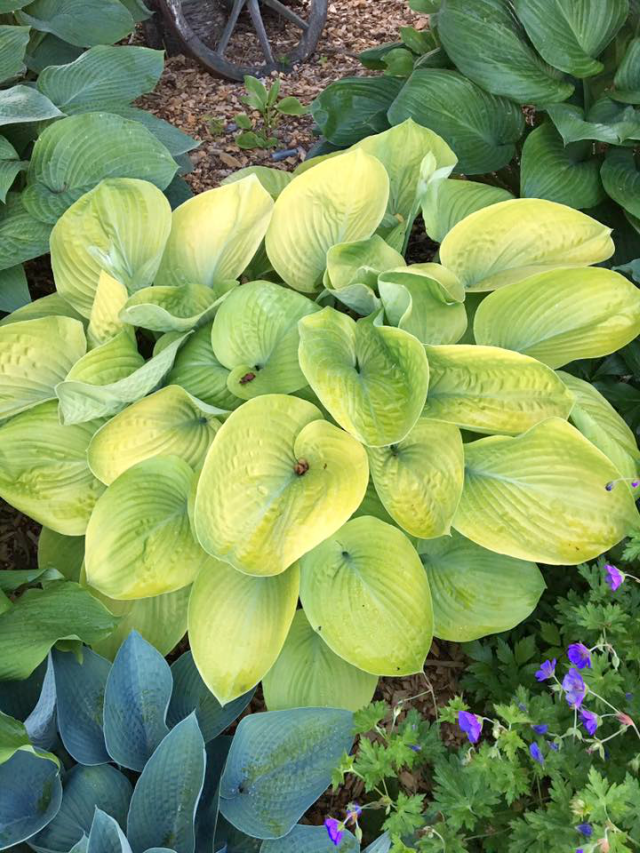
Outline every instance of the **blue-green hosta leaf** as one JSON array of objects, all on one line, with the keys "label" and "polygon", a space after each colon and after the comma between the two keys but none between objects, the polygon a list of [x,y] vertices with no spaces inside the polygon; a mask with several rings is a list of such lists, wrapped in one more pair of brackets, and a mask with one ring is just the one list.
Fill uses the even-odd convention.
[{"label": "blue-green hosta leaf", "polygon": [[42,524],[60,533],[74,536],[83,534],[96,501],[105,487],[92,475],[87,462],[87,447],[97,428],[103,424],[100,420],[68,427],[62,426],[59,421],[57,404],[52,400],[13,417],[0,427],[0,496],[12,505]]},{"label": "blue-green hosta leaf", "polygon": [[[62,40],[50,33],[40,33],[37,40],[33,40],[28,53],[25,58],[28,69],[37,74],[41,73],[46,67],[57,65],[64,65],[74,61],[82,53],[83,49]],[[0,0],[1,9],[3,0]],[[28,4],[22,3],[23,6]]]},{"label": "blue-green hosta leaf", "polygon": [[[377,839],[372,844],[367,847],[364,853],[387,853],[391,850],[392,842],[391,838],[388,832],[386,832]],[[422,2],[422,0],[413,0],[413,2]],[[435,2],[439,2],[439,0],[435,0]],[[429,3],[429,0],[425,1]]]},{"label": "blue-green hosta leaf", "polygon": [[640,138],[640,115],[634,107],[617,104],[608,97],[603,97],[593,105],[587,114],[580,106],[566,103],[547,106],[547,112],[566,145],[580,140],[592,140],[615,145],[620,145],[627,141]]},{"label": "blue-green hosta leaf", "polygon": [[575,77],[584,78],[599,74],[604,68],[598,57],[624,23],[629,13],[629,0],[607,0],[606,4],[597,0],[552,0],[515,0],[515,10],[535,48],[550,65]]},{"label": "blue-green hosta leaf", "polygon": [[12,312],[22,307],[29,305],[31,299],[26,276],[22,265],[17,265],[0,271],[0,311]]},{"label": "blue-green hosta leaf", "polygon": [[485,184],[467,180],[448,179],[430,182],[427,190],[422,199],[422,213],[427,233],[435,242],[441,243],[446,235],[458,222],[476,211],[494,204],[515,198],[512,194],[506,190]]},{"label": "blue-green hosta leaf", "polygon": [[16,680],[9,676],[0,680],[0,710],[12,717],[24,722],[34,710],[39,701],[48,669],[48,661],[43,659],[39,665],[26,677]]},{"label": "blue-green hosta leaf", "polygon": [[614,79],[614,86],[609,95],[617,100],[627,103],[640,104],[640,38],[636,37],[629,42],[624,55],[616,71]]},{"label": "blue-green hosta leaf", "polygon": [[100,809],[96,808],[88,839],[87,853],[131,853],[131,848],[118,822],[112,817]]},{"label": "blue-green hosta leaf", "polygon": [[64,114],[44,95],[34,88],[23,85],[17,85],[0,92],[0,126],[20,123],[20,124],[43,121],[50,119],[62,117]]},{"label": "blue-green hosta leaf", "polygon": [[434,635],[441,639],[457,642],[468,642],[487,635],[508,630],[521,622],[534,610],[546,585],[537,564],[495,553],[479,546],[454,531],[450,536],[418,541],[417,549],[427,574],[432,595],[434,618]]},{"label": "blue-green hosta leaf", "polygon": [[143,47],[98,45],[91,48],[71,63],[47,68],[38,76],[37,88],[67,115],[107,108],[112,103],[128,103],[154,88],[162,72],[163,66],[163,53]]},{"label": "blue-green hosta leaf", "polygon": [[8,761],[19,751],[24,751],[42,759],[57,762],[57,758],[49,753],[36,751],[24,723],[0,711],[0,766]]},{"label": "blue-green hosta leaf", "polygon": [[158,354],[144,362],[127,331],[118,334],[114,339],[92,350],[76,363],[63,382],[56,385],[56,393],[60,402],[60,418],[65,425],[81,424],[102,417],[117,414],[129,404],[142,398],[158,386],[172,365],[177,351],[186,335],[179,336]]},{"label": "blue-green hosta leaf", "polygon": [[100,809],[115,819],[120,826],[124,826],[132,792],[132,786],[126,776],[109,764],[89,767],[76,764],[64,777],[64,794],[61,807],[56,816],[45,828],[31,839],[29,843],[39,853],[65,853],[85,836],[89,835],[96,808]]},{"label": "blue-green hosta leaf", "polygon": [[268,281],[254,281],[231,292],[220,307],[213,322],[211,337],[213,353],[223,366],[230,371],[227,381],[228,388],[237,397],[248,399],[262,394],[291,393],[308,384],[298,362],[299,335],[298,320],[320,310],[316,304],[301,294]]},{"label": "blue-green hosta leaf", "polygon": [[298,608],[284,645],[276,662],[262,680],[266,706],[270,710],[281,710],[304,707],[322,707],[343,708],[353,711],[359,710],[371,701],[378,682],[377,676],[359,670],[333,652],[323,639],[321,634],[313,630],[303,610]]},{"label": "blue-green hosta leaf", "polygon": [[388,447],[367,449],[372,479],[382,502],[396,524],[412,535],[430,538],[448,535],[462,491],[464,475],[464,464],[462,440],[458,428],[451,424],[421,418],[404,440]]},{"label": "blue-green hosta leaf", "polygon": [[387,111],[403,86],[403,80],[392,77],[379,75],[371,77],[348,77],[330,84],[311,104],[311,111],[313,118],[327,140],[335,146],[346,147],[366,137],[386,130],[389,126]]},{"label": "blue-green hosta leaf", "polygon": [[53,225],[66,210],[83,195],[107,178],[133,178],[148,181],[162,190],[169,185],[177,169],[177,165],[165,147],[142,124],[105,112],[93,112],[69,117],[52,124],[39,136],[34,147],[27,176],[27,187],[23,194],[24,204],[29,213],[44,223]]},{"label": "blue-green hosta leaf", "polygon": [[205,779],[200,800],[197,808],[195,821],[196,837],[196,850],[200,853],[221,853],[221,848],[216,842],[216,833],[219,817],[219,784],[233,738],[229,736],[220,736],[206,744],[206,770]]},{"label": "blue-green hosta leaf", "polygon": [[0,270],[5,270],[46,253],[49,245],[50,226],[41,222],[35,218],[26,210],[21,194],[10,192],[7,196],[5,205],[0,204]]},{"label": "blue-green hosta leaf", "polygon": [[50,317],[15,323],[0,328],[0,419],[9,417],[55,398],[55,388],[66,376],[74,365],[86,352],[86,340],[83,327],[79,321],[65,317]]},{"label": "blue-green hosta leaf", "polygon": [[613,463],[574,427],[559,418],[549,418],[517,437],[493,436],[465,444],[465,485],[453,526],[466,537],[488,549],[517,558],[556,565],[575,565],[594,558],[622,540],[639,521],[631,490],[623,488],[607,491],[605,485],[620,476]]},{"label": "blue-green hosta leaf", "polygon": [[260,853],[262,843],[262,839],[251,837],[242,832],[226,820],[222,813],[219,813],[216,828],[216,833],[214,843],[214,849],[223,853]]},{"label": "blue-green hosta leaf", "polygon": [[160,332],[186,332],[209,322],[228,293],[239,283],[235,280],[221,282],[219,286],[213,288],[197,284],[187,284],[176,286],[157,286],[145,288],[133,294],[122,309],[121,318],[129,324]]},{"label": "blue-green hosta leaf", "polygon": [[[19,155],[11,143],[0,135],[0,202],[4,203],[6,199],[7,194],[19,172],[25,170],[28,166],[28,162],[21,160]],[[3,286],[0,282],[0,292]]]},{"label": "blue-green hosta leaf", "polygon": [[[300,598],[312,628],[320,634],[334,652],[358,668],[375,675],[405,675],[421,671],[432,640],[433,617],[429,587],[417,554],[407,536],[396,527],[372,517],[359,517],[348,522],[337,532],[302,558]],[[361,601],[362,607],[351,608],[350,601]],[[386,555],[394,554],[393,564],[389,562]]]},{"label": "blue-green hosta leaf", "polygon": [[[198,147],[199,142],[173,125],[149,112],[132,106],[117,103],[109,105],[109,111],[126,119],[139,122],[150,131],[169,152],[175,158]],[[165,191],[173,207],[179,206],[173,202],[171,189],[178,179],[176,175]],[[189,188],[183,181],[181,186],[186,187],[185,191],[189,192]],[[185,197],[183,201],[193,196],[192,194]]]},{"label": "blue-green hosta leaf", "polygon": [[49,823],[59,811],[62,799],[62,787],[59,776],[59,768],[55,762],[46,760],[24,751],[19,751],[8,761],[0,766],[0,849],[9,849],[32,836]]},{"label": "blue-green hosta leaf", "polygon": [[187,504],[194,479],[194,472],[186,462],[175,456],[159,456],[141,461],[121,474],[107,489],[96,505],[86,532],[86,581],[106,596],[124,600],[142,598],[173,592],[190,584],[209,558],[192,536],[187,509]]},{"label": "blue-green hosta leaf", "polygon": [[4,654],[0,662],[0,679],[26,679],[46,657],[53,645],[60,639],[78,639],[90,644],[107,636],[116,624],[116,620],[105,608],[77,584],[66,581],[49,582],[45,589],[31,589],[25,592],[8,611],[0,615],[0,639]]},{"label": "blue-green hosta leaf", "polygon": [[340,425],[364,444],[371,446],[384,446],[402,440],[415,424],[424,405],[429,381],[429,369],[423,346],[415,337],[402,330],[376,324],[373,317],[354,322],[350,317],[331,308],[327,308],[300,321],[300,340],[299,359],[304,375],[322,403]]},{"label": "blue-green hosta leaf", "polygon": [[[260,853],[335,853],[336,847],[330,839],[325,826],[310,826],[301,824],[294,827],[290,833],[285,837],[273,840],[265,840],[260,849]],[[338,846],[338,853],[359,853],[360,845],[353,834],[347,830]]]},{"label": "blue-green hosta leaf", "polygon": [[454,274],[438,263],[415,264],[386,272],[379,276],[378,287],[385,314],[390,324],[413,335],[423,344],[452,344],[458,342],[467,328],[467,314],[463,303],[465,296],[464,289]]},{"label": "blue-green hosta leaf", "polygon": [[134,29],[134,19],[124,4],[116,0],[36,0],[29,5],[28,12],[20,12],[19,19],[38,31],[51,33],[63,40],[79,47],[88,47],[99,44],[112,44],[120,40]]},{"label": "blue-green hosta leaf", "polygon": [[166,384],[179,385],[192,395],[206,404],[229,410],[237,409],[243,402],[228,389],[227,381],[230,371],[223,366],[214,355],[211,343],[211,324],[196,330],[185,342],[176,355],[174,363],[166,378]]},{"label": "blue-green hosta leaf", "polygon": [[33,745],[41,749],[48,750],[53,746],[57,738],[56,717],[56,703],[57,699],[54,668],[51,656],[47,660],[46,671],[40,695],[36,704],[24,723],[29,739]]},{"label": "blue-green hosta leaf", "polygon": [[57,719],[61,738],[66,749],[75,760],[84,765],[97,765],[109,762],[110,758],[105,746],[105,739],[103,731],[103,710],[105,687],[110,668],[110,663],[89,649],[84,649],[81,664],[72,652],[61,652],[56,650],[52,653],[55,676],[57,699]]},{"label": "blue-green hosta leaf", "polygon": [[350,711],[336,709],[305,708],[270,712],[245,717],[238,726],[223,775],[220,790],[220,809],[225,818],[246,834],[262,838],[278,838],[287,834],[306,810],[328,786],[333,768],[344,752],[351,749],[353,718]]},{"label": "blue-green hosta leaf", "polygon": [[223,706],[216,699],[204,682],[194,663],[192,651],[186,651],[172,664],[171,671],[173,678],[173,690],[167,713],[167,722],[172,728],[194,711],[205,742],[212,741],[236,719],[248,705],[255,691],[253,689]]},{"label": "blue-green hosta leaf", "polygon": [[502,0],[477,0],[472,4],[464,0],[444,0],[438,16],[438,35],[447,54],[461,72],[487,91],[495,95],[505,96],[520,104],[543,104],[564,101],[573,93],[573,85],[563,81],[559,72],[544,63],[527,42],[527,36],[509,6]]},{"label": "blue-green hosta leaf", "polygon": [[106,423],[95,435],[88,449],[88,460],[92,471],[103,482],[109,486],[119,475],[139,462],[157,456],[179,456],[195,470],[199,469],[220,425],[215,416],[220,410],[214,410],[194,398],[178,385],[170,385],[132,404]]},{"label": "blue-green hosta leaf", "polygon": [[640,217],[640,173],[636,162],[634,150],[623,148],[615,148],[611,147],[607,152],[604,163],[601,168],[601,176],[604,187],[610,197],[619,204],[629,213],[636,217]]},{"label": "blue-green hosta leaf", "polygon": [[588,142],[580,142],[565,146],[560,135],[551,122],[546,122],[529,134],[522,150],[521,163],[521,196],[546,199],[580,209],[593,208],[606,197],[600,176],[600,162],[593,157],[592,145]]},{"label": "blue-green hosta leaf", "polygon": [[165,719],[173,685],[170,669],[163,656],[141,637],[136,631],[132,631],[119,650],[107,679],[104,697],[104,738],[109,755],[119,765],[141,772],[158,745],[169,731]]},{"label": "blue-green hosta leaf", "polygon": [[171,226],[171,211],[165,196],[154,185],[135,179],[120,178],[105,181],[78,201],[60,218],[51,234],[51,260],[57,291],[83,315],[89,319],[102,271],[107,272],[133,292],[151,285],[156,275]]},{"label": "blue-green hosta leaf", "polygon": [[29,28],[12,25],[0,25],[0,83],[18,75],[22,71],[24,55],[29,38]]},{"label": "blue-green hosta leaf", "polygon": [[150,847],[170,845],[177,853],[194,853],[195,842],[194,817],[203,786],[205,775],[205,751],[204,742],[194,713],[181,722],[167,734],[147,763],[137,783],[131,802],[127,825],[127,836],[134,853],[142,853]]},{"label": "blue-green hosta leaf", "polygon": [[450,145],[458,159],[458,169],[466,174],[479,174],[498,170],[513,158],[516,151],[515,144],[521,136],[525,126],[521,110],[506,99],[489,94],[457,71],[443,69],[417,68],[390,107],[389,119],[395,125],[409,118],[432,129]]},{"label": "blue-green hosta leaf", "polygon": [[38,541],[38,550],[37,557],[39,569],[54,569],[60,572],[67,580],[78,581],[84,557],[84,536],[65,536],[43,526]]}]

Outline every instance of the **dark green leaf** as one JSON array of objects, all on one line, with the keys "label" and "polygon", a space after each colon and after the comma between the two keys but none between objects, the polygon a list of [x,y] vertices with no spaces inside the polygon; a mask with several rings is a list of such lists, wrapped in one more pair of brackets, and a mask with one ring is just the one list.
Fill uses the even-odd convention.
[{"label": "dark green leaf", "polygon": [[347,147],[370,135],[382,132],[390,127],[387,113],[402,87],[402,80],[388,76],[346,78],[333,83],[316,98],[311,105],[311,113],[321,132],[330,143],[339,147]]}]

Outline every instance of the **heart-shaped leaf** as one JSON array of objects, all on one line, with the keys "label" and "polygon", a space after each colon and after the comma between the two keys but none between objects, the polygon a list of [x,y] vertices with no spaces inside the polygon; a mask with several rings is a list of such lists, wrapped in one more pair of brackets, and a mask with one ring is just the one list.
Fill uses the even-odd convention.
[{"label": "heart-shaped leaf", "polygon": [[449,231],[459,222],[476,211],[497,203],[513,199],[513,195],[506,190],[481,183],[468,180],[447,179],[430,181],[426,191],[421,200],[422,213],[427,233],[435,242],[441,243]]},{"label": "heart-shaped leaf", "polygon": [[281,395],[265,395],[249,401],[231,415],[221,428],[207,455],[199,481],[195,501],[194,528],[199,541],[207,552],[249,574],[272,575],[282,572],[302,555],[340,528],[360,504],[368,482],[368,466],[365,451],[351,436],[323,420],[320,410],[312,404],[298,398]]},{"label": "heart-shaped leaf", "polygon": [[18,751],[11,759],[0,766],[0,789],[3,793],[0,809],[0,849],[9,849],[30,838],[49,823],[59,811],[62,799],[62,787],[59,775],[59,768],[55,762],[43,759],[25,751]]},{"label": "heart-shaped leaf", "polygon": [[111,44],[120,40],[134,29],[134,19],[128,10],[127,4],[113,0],[36,0],[29,4],[28,13],[21,12],[19,18],[36,30],[53,34],[62,40],[81,47],[87,47],[97,44]]}]

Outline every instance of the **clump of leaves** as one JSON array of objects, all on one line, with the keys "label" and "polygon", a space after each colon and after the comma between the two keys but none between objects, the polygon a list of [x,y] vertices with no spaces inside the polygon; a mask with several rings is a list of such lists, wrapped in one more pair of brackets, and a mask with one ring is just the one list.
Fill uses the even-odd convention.
[{"label": "clump of leaves", "polygon": [[235,116],[235,122],[242,132],[236,137],[236,143],[242,149],[270,148],[279,144],[278,127],[283,116],[304,116],[309,110],[297,98],[291,96],[279,98],[281,82],[278,77],[271,86],[266,86],[261,80],[248,75],[243,79],[248,94],[240,97],[241,102],[259,117],[253,118],[243,112]]},{"label": "clump of leaves", "polygon": [[[474,662],[464,680],[465,698],[451,700],[433,725],[419,718],[407,700],[392,708],[377,702],[355,715],[356,731],[361,736],[356,755],[345,756],[333,779],[338,787],[349,773],[363,781],[364,797],[359,804],[351,804],[346,817],[328,817],[328,835],[357,824],[358,833],[384,832],[371,849],[402,853],[407,850],[523,853],[535,849],[579,849],[593,853],[605,850],[629,853],[637,848],[640,753],[638,674],[640,631],[635,614],[640,604],[640,578],[635,574],[640,543],[635,539],[626,550],[627,563],[580,566],[582,588],[574,588],[554,604],[542,604],[553,613],[553,621],[533,619],[504,637],[475,643],[469,648]],[[446,747],[441,739],[441,727],[454,725],[468,741],[464,747]]]}]

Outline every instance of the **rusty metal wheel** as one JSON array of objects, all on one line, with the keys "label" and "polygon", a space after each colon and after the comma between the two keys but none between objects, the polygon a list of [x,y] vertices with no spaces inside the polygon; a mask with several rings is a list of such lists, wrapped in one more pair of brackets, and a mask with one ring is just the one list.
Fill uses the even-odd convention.
[{"label": "rusty metal wheel", "polygon": [[[191,56],[213,75],[232,80],[242,80],[245,75],[266,76],[275,70],[290,71],[294,65],[308,59],[315,49],[326,21],[328,0],[190,0],[156,0],[156,6],[162,17],[162,22],[181,51]],[[209,29],[204,33],[198,19],[204,9]]]}]

